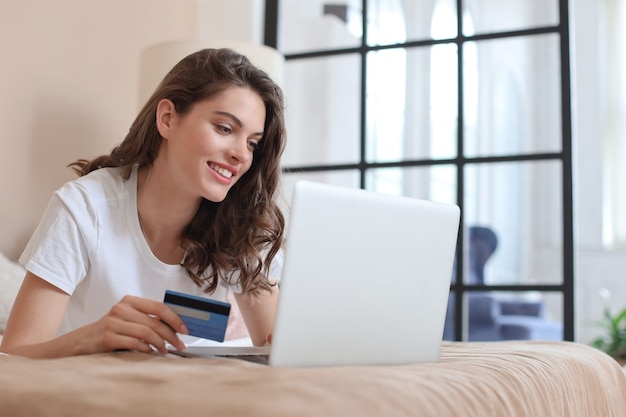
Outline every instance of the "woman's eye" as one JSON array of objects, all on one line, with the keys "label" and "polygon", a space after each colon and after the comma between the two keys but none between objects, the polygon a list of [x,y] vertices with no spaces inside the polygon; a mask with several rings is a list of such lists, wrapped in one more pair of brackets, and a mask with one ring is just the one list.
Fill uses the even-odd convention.
[{"label": "woman's eye", "polygon": [[217,131],[223,134],[229,134],[232,132],[230,128],[231,127],[221,125],[217,125]]},{"label": "woman's eye", "polygon": [[259,147],[259,143],[255,141],[249,141],[248,143],[251,150],[254,151],[258,149]]}]

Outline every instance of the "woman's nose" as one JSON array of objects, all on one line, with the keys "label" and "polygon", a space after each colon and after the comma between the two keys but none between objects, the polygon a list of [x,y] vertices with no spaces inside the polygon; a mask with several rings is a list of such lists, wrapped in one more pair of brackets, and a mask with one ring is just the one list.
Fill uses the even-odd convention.
[{"label": "woman's nose", "polygon": [[248,142],[247,138],[237,138],[231,145],[229,149],[229,154],[230,158],[240,163],[246,163],[252,158],[252,154],[248,146]]}]

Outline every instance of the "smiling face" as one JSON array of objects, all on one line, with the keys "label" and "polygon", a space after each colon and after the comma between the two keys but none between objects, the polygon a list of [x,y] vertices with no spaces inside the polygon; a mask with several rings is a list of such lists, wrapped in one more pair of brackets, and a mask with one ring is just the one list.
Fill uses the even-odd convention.
[{"label": "smiling face", "polygon": [[157,157],[165,166],[178,196],[182,194],[196,199],[202,197],[214,202],[221,202],[233,186],[251,167],[255,150],[262,138],[266,114],[264,102],[258,94],[251,89],[240,87],[231,87],[208,99],[196,102],[186,114],[177,113],[172,102],[168,100],[162,100],[157,107],[157,125],[163,141]]}]

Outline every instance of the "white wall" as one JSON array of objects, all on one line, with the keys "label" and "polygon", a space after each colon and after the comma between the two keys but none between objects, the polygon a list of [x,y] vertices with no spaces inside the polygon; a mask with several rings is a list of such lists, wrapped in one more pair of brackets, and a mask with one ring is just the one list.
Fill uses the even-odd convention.
[{"label": "white wall", "polygon": [[197,39],[261,42],[263,27],[264,0],[121,0],[95,1],[73,0],[1,0],[0,5],[0,127],[0,251],[14,260],[18,257],[37,223],[53,191],[66,181],[75,178],[75,174],[65,166],[79,158],[89,158],[108,152],[123,139],[139,107],[139,68],[141,51],[148,46],[172,40]]},{"label": "white wall", "polygon": [[78,0],[3,0],[0,4],[0,109],[0,240],[0,251],[13,259],[19,255],[37,222],[53,190],[75,176],[65,165],[81,157],[89,158],[107,152],[123,139],[134,117],[137,106],[139,52],[143,48],[156,42],[193,36],[196,29],[196,0],[176,0],[175,4],[169,0],[110,0],[101,2]]}]

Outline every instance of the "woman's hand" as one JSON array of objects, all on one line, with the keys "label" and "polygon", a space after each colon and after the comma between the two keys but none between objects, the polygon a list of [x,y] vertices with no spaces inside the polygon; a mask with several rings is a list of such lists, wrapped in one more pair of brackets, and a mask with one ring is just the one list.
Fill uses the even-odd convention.
[{"label": "woman's hand", "polygon": [[279,291],[278,286],[273,286],[271,293],[263,293],[255,297],[244,294],[234,294],[237,303],[250,335],[253,345],[260,346],[271,344],[271,336],[273,329],[276,313]]},{"label": "woman's hand", "polygon": [[114,305],[106,315],[96,322],[75,331],[82,334],[79,344],[82,350],[86,353],[106,352],[116,350],[131,350],[143,352],[151,352],[155,349],[162,354],[167,353],[166,341],[179,350],[184,350],[185,346],[175,333],[187,334],[188,330],[180,317],[170,308],[161,302],[132,296],[125,296],[121,301]]}]

